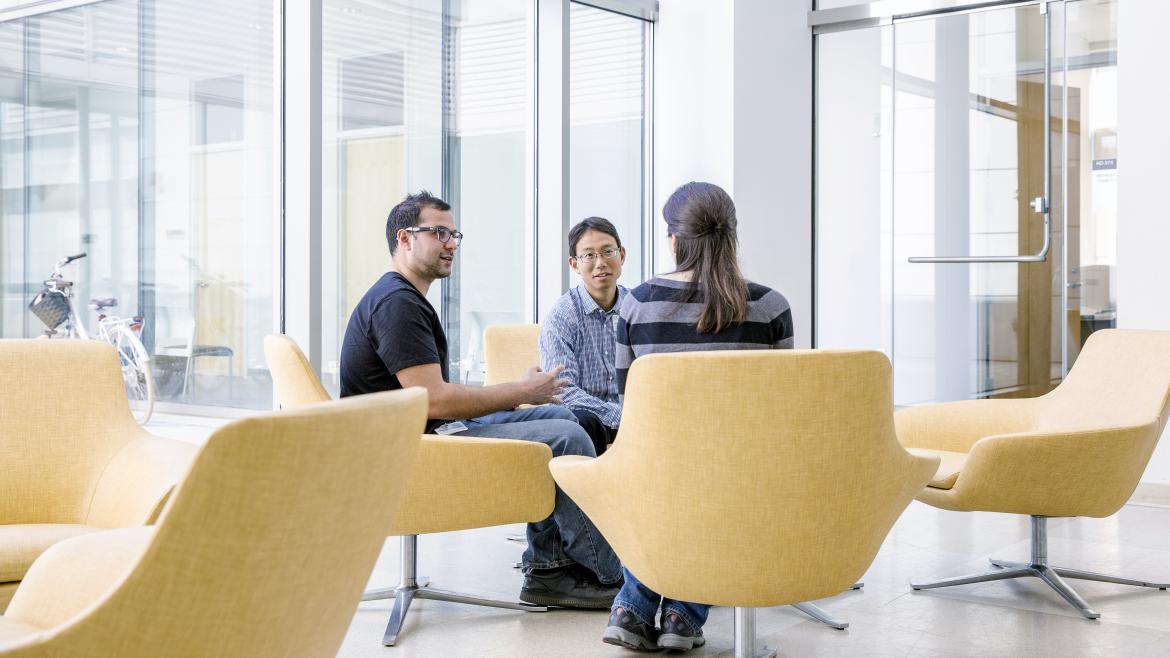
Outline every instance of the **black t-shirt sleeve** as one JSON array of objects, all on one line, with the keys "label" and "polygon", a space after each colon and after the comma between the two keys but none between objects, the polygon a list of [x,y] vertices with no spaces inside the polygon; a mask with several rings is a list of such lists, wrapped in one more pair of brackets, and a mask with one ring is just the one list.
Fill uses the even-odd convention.
[{"label": "black t-shirt sleeve", "polygon": [[428,364],[442,364],[426,305],[412,294],[399,293],[389,295],[372,312],[370,318],[371,338],[376,351],[388,371],[393,375],[407,368]]}]

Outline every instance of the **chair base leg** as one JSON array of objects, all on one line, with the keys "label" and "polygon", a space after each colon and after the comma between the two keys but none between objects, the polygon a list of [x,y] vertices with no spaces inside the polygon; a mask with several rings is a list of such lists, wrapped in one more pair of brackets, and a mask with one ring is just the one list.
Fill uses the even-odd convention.
[{"label": "chair base leg", "polygon": [[849,623],[832,617],[828,612],[816,605],[808,602],[792,604],[791,606],[815,620],[826,625],[838,630],[844,630],[848,628]]},{"label": "chair base leg", "polygon": [[1042,565],[1032,568],[1033,573],[1040,578],[1074,607],[1087,619],[1098,619],[1101,615],[1090,607],[1088,603],[1074,590],[1054,571],[1050,567]]},{"label": "chair base leg", "polygon": [[412,602],[416,599],[425,599],[531,612],[547,612],[550,607],[517,602],[490,599],[428,587],[426,577],[419,577],[419,585],[371,590],[362,595],[362,601],[394,599],[395,603],[383,639],[384,646],[394,646]]},{"label": "chair base leg", "polygon": [[418,590],[410,588],[404,588],[396,591],[395,601],[388,624],[385,631],[383,641],[384,646],[394,646],[405,620],[406,615],[413,600]]},{"label": "chair base leg", "polygon": [[[1067,578],[1133,586],[1159,589],[1164,591],[1170,588],[1170,583],[1158,583],[1118,577],[1100,573],[1054,566],[1050,568],[1063,578]],[[993,558],[988,561],[994,566],[1002,568],[1014,568],[1030,566],[1026,563],[1015,562]]]},{"label": "chair base leg", "polygon": [[384,646],[394,646],[400,633],[410,606],[414,599],[426,599],[531,612],[544,612],[550,609],[546,606],[533,605],[521,602],[496,600],[453,592],[429,587],[429,579],[424,576],[417,576],[417,535],[406,535],[401,537],[401,579],[398,586],[367,591],[362,596],[361,601],[385,600],[393,598],[395,602],[384,636],[383,642]]},{"label": "chair base leg", "polygon": [[[815,620],[838,630],[844,630],[848,628],[849,623],[833,617],[826,611],[812,603],[806,602],[791,605],[793,607]],[[849,591],[861,590],[864,586],[864,582],[857,582],[849,587]]]},{"label": "chair base leg", "polygon": [[1029,577],[1040,578],[1088,619],[1096,619],[1101,616],[1064,581],[1056,571],[1046,565],[1039,564],[1035,565],[1025,565],[927,583],[911,583],[913,590],[923,590],[1001,580]]}]

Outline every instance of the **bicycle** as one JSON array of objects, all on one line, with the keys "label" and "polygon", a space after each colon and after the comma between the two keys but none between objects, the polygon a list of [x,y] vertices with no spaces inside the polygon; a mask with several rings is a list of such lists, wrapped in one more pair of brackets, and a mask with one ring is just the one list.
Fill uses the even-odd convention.
[{"label": "bicycle", "polygon": [[73,303],[74,282],[64,279],[61,268],[88,255],[84,252],[58,260],[51,275],[44,282],[44,288],[33,298],[28,307],[47,327],[42,338],[101,340],[113,345],[118,354],[127,396],[133,414],[138,424],[145,424],[152,415],[155,393],[155,386],[151,370],[151,359],[139,336],[143,326],[143,316],[137,316],[127,319],[107,314],[107,309],[117,306],[117,298],[91,299],[88,308],[97,312],[97,335],[92,337],[75,311]]}]

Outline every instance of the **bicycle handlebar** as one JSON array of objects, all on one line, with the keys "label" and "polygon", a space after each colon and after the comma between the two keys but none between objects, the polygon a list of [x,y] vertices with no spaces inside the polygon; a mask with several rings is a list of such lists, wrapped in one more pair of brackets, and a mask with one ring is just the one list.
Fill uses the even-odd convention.
[{"label": "bicycle handlebar", "polygon": [[71,256],[67,256],[57,261],[54,267],[54,273],[59,273],[61,268],[76,260],[77,260],[87,257],[87,252],[83,252]]}]

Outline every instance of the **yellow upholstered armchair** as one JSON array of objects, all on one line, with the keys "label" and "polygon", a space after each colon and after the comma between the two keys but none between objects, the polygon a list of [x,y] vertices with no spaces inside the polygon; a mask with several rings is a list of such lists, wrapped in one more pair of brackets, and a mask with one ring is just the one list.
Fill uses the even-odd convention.
[{"label": "yellow upholstered armchair", "polygon": [[157,526],[95,533],[57,543],[35,562],[0,621],[0,656],[6,658],[118,656],[128,658],[335,656],[384,542],[384,528],[393,522],[426,418],[426,392],[416,388],[237,421],[218,430],[206,443]]},{"label": "yellow upholstered armchair", "polygon": [[1049,565],[1047,551],[1047,518],[1065,516],[1107,517],[1118,511],[1134,492],[1166,423],[1170,407],[1170,332],[1107,330],[1092,333],[1066,379],[1052,392],[1037,398],[962,401],[903,409],[895,415],[899,440],[913,451],[941,456],[943,464],[918,500],[946,510],[1004,512],[1031,516],[1031,558],[1025,563],[992,559],[995,571],[911,586],[918,590],[1021,577],[1039,577],[1089,619],[1100,617],[1062,578],[1082,579],[1164,589],[1170,584],[1139,581]]},{"label": "yellow upholstered armchair", "polygon": [[540,324],[503,324],[489,326],[484,331],[485,385],[491,385],[510,382],[521,379],[529,368],[540,365],[539,342]]},{"label": "yellow upholstered armchair", "polygon": [[893,523],[938,467],[938,459],[913,456],[898,445],[893,428],[890,362],[880,352],[772,351],[696,352],[650,355],[635,360],[629,374],[622,423],[614,446],[599,458],[558,457],[549,464],[556,481],[587,513],[615,549],[625,566],[654,591],[674,599],[735,607],[735,655],[754,655],[754,608],[792,604],[835,595],[855,582],[868,568]]},{"label": "yellow upholstered armchair", "polygon": [[[363,601],[393,598],[395,602],[383,641],[386,646],[395,645],[411,603],[415,598],[437,600],[536,612],[548,609],[519,602],[493,600],[428,587],[425,577],[417,576],[417,535],[542,520],[552,513],[555,489],[547,466],[552,451],[544,444],[512,440],[450,436],[422,435],[417,462],[410,475],[401,508],[393,524],[383,528],[384,535],[401,536],[401,575],[396,587],[368,591],[363,597]],[[331,399],[295,341],[281,334],[265,337],[265,353],[281,407],[288,409]]]},{"label": "yellow upholstered armchair", "polygon": [[[540,365],[539,343],[540,331],[540,324],[492,325],[485,330],[484,344],[485,348],[485,385],[514,381],[522,377],[528,368]],[[830,615],[827,611],[809,602],[792,603],[793,607],[817,621],[839,630],[848,629],[848,622]],[[860,589],[864,584],[859,582],[853,584],[849,589]],[[524,540],[524,536],[516,536],[509,539]]]},{"label": "yellow upholstered armchair", "polygon": [[199,449],[194,444],[152,436],[134,421],[125,395],[118,355],[110,345],[95,341],[1,340],[0,349],[0,457],[0,607],[2,611],[33,561],[50,546],[64,539],[104,529],[146,525],[156,520],[176,482],[180,479]]}]

